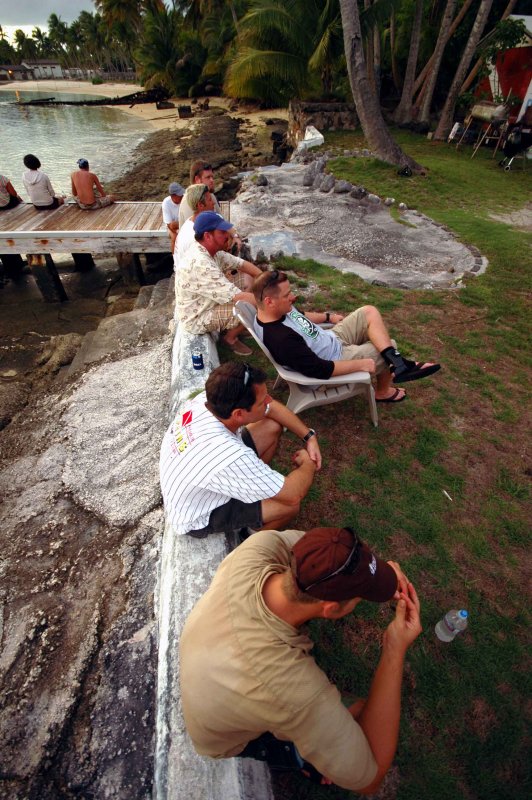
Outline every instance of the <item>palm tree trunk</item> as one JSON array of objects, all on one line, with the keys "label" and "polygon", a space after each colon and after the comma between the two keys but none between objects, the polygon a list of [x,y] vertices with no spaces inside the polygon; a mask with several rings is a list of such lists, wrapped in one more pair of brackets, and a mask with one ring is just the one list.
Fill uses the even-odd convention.
[{"label": "palm tree trunk", "polygon": [[[473,82],[479,70],[483,63],[483,59],[481,56],[477,61],[464,82],[459,93],[463,93],[467,91]],[[517,0],[510,0],[506,8],[501,17],[501,21],[507,18],[512,12],[516,4]]]},{"label": "palm tree trunk", "polygon": [[[445,44],[449,41],[462,21],[473,2],[473,0],[465,0],[464,4],[457,15],[449,29],[445,43]],[[414,95],[418,92],[426,79],[434,59],[434,53],[429,59],[416,79],[414,86]]]},{"label": "palm tree trunk", "polygon": [[[374,65],[374,45],[373,32],[367,36],[365,43],[365,55],[368,79],[370,85],[374,91],[376,91]],[[364,0],[364,9],[367,10],[371,5],[371,0]]]},{"label": "palm tree trunk", "polygon": [[448,34],[454,14],[457,0],[447,0],[446,6],[441,23],[438,37],[433,54],[431,66],[417,102],[420,106],[419,121],[421,122],[428,123],[430,118],[430,109],[431,105],[437,78],[446,44],[448,40]]},{"label": "palm tree trunk", "polygon": [[475,21],[454,78],[451,85],[437,128],[434,135],[434,139],[438,141],[445,140],[452,127],[455,105],[466,73],[487,21],[488,16],[492,6],[493,0],[481,0]]},{"label": "palm tree trunk", "polygon": [[356,107],[363,131],[369,146],[380,158],[393,164],[408,166],[416,172],[422,171],[422,167],[404,153],[391,136],[384,121],[377,96],[369,84],[364,55],[358,8],[356,0],[339,0],[342,20],[346,60],[351,89]]},{"label": "palm tree trunk", "polygon": [[392,11],[390,18],[390,53],[392,76],[395,88],[399,91],[401,84],[398,69],[395,49],[396,47],[396,24],[395,11]]},{"label": "palm tree trunk", "polygon": [[412,28],[409,53],[403,85],[402,95],[399,103],[394,113],[394,121],[399,124],[409,124],[412,120],[412,103],[414,88],[415,74],[419,50],[423,9],[423,0],[416,0],[415,13]]},{"label": "palm tree trunk", "polygon": [[374,66],[374,80],[377,97],[380,97],[381,81],[381,41],[380,30],[378,26],[375,26],[373,33]]}]

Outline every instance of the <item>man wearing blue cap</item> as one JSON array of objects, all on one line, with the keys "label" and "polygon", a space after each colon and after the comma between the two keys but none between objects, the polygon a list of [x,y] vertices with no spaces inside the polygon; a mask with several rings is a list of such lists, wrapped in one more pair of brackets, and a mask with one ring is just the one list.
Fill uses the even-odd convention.
[{"label": "man wearing blue cap", "polygon": [[[107,195],[96,174],[89,171],[89,161],[83,157],[78,160],[78,169],[71,174],[71,180],[72,194],[81,210],[94,210],[109,206],[118,199],[115,195]],[[98,194],[93,190],[96,188]]]},{"label": "man wearing blue cap", "polygon": [[231,351],[239,355],[250,355],[252,351],[237,337],[246,330],[234,314],[234,303],[241,299],[256,305],[253,294],[243,291],[246,274],[256,278],[262,272],[255,265],[227,252],[232,225],[215,212],[206,211],[199,214],[194,221],[195,241],[188,247],[176,276],[176,317],[185,330],[198,334],[214,331],[223,331],[222,341]]}]

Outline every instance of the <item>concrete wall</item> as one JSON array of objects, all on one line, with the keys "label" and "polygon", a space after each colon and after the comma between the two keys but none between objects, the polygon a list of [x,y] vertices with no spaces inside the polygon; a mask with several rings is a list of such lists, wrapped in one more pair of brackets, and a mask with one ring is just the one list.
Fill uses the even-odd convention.
[{"label": "concrete wall", "polygon": [[[164,533],[156,601],[159,624],[159,648],[154,797],[159,800],[272,800],[269,770],[257,761],[233,759],[214,760],[197,755],[185,730],[180,704],[178,646],[181,629],[192,607],[207,589],[218,566],[231,547],[225,536],[214,535],[201,540],[175,535],[167,522]],[[220,364],[215,345],[210,335],[194,336],[176,329],[173,353],[170,419],[176,414],[190,396],[202,388],[211,370]],[[202,351],[205,368],[201,371],[192,370],[191,355],[193,348]]]},{"label": "concrete wall", "polygon": [[295,148],[304,135],[307,125],[313,125],[321,132],[329,130],[352,130],[358,127],[359,123],[354,104],[342,103],[308,103],[297,101],[291,101],[289,105],[288,130],[287,137],[290,145]]}]

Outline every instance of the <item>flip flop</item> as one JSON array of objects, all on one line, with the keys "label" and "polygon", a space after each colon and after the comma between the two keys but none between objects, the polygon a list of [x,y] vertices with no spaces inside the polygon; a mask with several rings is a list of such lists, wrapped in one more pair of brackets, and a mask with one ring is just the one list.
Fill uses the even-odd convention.
[{"label": "flip flop", "polygon": [[[376,403],[398,403],[403,401],[407,396],[405,391],[398,387],[390,397],[380,399],[375,397]],[[402,390],[403,391],[403,395],[399,397],[398,396]]]},{"label": "flip flop", "polygon": [[231,344],[224,340],[223,343],[228,348],[234,353],[238,355],[244,356],[248,356],[253,353],[252,349],[246,345],[237,338],[235,342]]},{"label": "flip flop", "polygon": [[406,365],[406,369],[402,371],[397,375],[393,377],[393,382],[394,384],[412,381],[429,376],[440,370],[441,366],[438,364],[423,362],[414,362],[404,359]]}]

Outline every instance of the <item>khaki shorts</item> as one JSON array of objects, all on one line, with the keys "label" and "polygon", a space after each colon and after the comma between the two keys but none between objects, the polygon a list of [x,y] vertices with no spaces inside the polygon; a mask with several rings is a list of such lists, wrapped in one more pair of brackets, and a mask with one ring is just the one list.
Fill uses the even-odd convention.
[{"label": "khaki shorts", "polygon": [[[361,307],[344,318],[344,320],[334,326],[332,330],[342,343],[342,360],[370,358],[375,361],[377,374],[389,369],[381,354],[368,339],[368,329],[366,316],[363,307]],[[393,339],[391,344],[396,345]]]},{"label": "khaki shorts", "polygon": [[[234,303],[229,303],[216,306],[210,311],[205,321],[205,332],[228,330],[236,327],[240,322],[234,313]],[[239,272],[232,274],[228,271],[224,273],[225,277],[241,290],[243,289],[244,283],[243,275]]]},{"label": "khaki shorts", "polygon": [[109,206],[113,203],[112,199],[108,196],[96,198],[93,204],[85,204],[78,200],[76,201],[80,209],[85,210],[95,210]]}]

